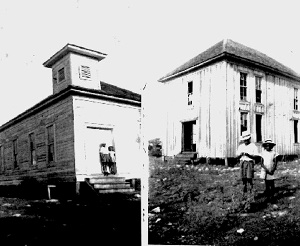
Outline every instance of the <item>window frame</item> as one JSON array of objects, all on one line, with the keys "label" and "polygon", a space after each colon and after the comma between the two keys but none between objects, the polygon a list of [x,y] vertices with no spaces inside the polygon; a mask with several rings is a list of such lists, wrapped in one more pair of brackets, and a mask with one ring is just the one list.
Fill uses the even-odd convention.
[{"label": "window frame", "polygon": [[12,140],[12,154],[13,168],[15,169],[19,168],[18,155],[18,139],[16,138]]},{"label": "window frame", "polygon": [[193,99],[192,101],[193,92],[193,88],[194,84],[193,86],[193,81],[188,81],[187,86],[189,88],[187,88],[188,104],[189,106],[193,105]]},{"label": "window frame", "polygon": [[[49,166],[50,165],[56,162],[56,145],[55,128],[55,124],[50,124],[46,126],[46,162]],[[53,142],[51,141],[50,143],[49,138],[49,130],[47,130],[51,127],[53,127]],[[49,146],[52,145],[53,145],[53,156],[52,160],[49,159],[50,155],[49,154]]]},{"label": "window frame", "polygon": [[240,100],[243,101],[247,101],[247,73],[243,72],[240,72]]},{"label": "window frame", "polygon": [[258,76],[255,76],[255,99],[256,103],[262,103],[262,91],[261,87],[262,77]]},{"label": "window frame", "polygon": [[[63,68],[58,69],[57,74],[57,79],[58,83],[60,83],[64,81],[65,81],[66,77],[65,72],[65,67],[61,67]],[[62,74],[61,72],[62,70]],[[61,76],[62,75],[64,76]]]},{"label": "window frame", "polygon": [[2,174],[5,170],[5,166],[4,151],[4,145],[0,145],[0,171]]},{"label": "window frame", "polygon": [[294,142],[295,144],[299,144],[299,122],[298,120],[294,120],[293,124],[294,132]]},{"label": "window frame", "polygon": [[[250,128],[248,126],[249,124],[249,112],[244,111],[240,111],[240,135],[242,135],[242,132],[246,131]],[[242,123],[246,122],[246,128],[244,131],[243,128],[245,124]],[[244,119],[245,118],[244,120],[242,116],[245,115]]]},{"label": "window frame", "polygon": [[[262,125],[263,115],[261,114],[255,114],[255,118],[256,130],[256,142],[262,142]],[[258,117],[260,117],[260,124],[259,122],[260,128],[258,128],[258,127]],[[258,131],[259,129],[259,133]]]},{"label": "window frame", "polygon": [[[29,147],[30,161],[30,165],[33,166],[37,165],[37,161],[36,146],[36,137],[35,132],[30,132],[28,135]],[[32,143],[31,139],[32,140],[31,136],[33,136],[33,149],[31,143]]]},{"label": "window frame", "polygon": [[299,110],[298,97],[298,92],[299,94],[298,88],[294,88],[294,100],[293,109],[297,111]]}]

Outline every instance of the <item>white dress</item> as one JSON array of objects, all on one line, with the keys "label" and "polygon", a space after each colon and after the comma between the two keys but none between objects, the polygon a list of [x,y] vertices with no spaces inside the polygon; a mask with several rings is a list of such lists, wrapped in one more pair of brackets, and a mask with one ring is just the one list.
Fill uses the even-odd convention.
[{"label": "white dress", "polygon": [[[275,164],[274,161],[274,159],[277,155],[275,151],[274,150],[270,151],[263,150],[261,155],[263,159],[263,162],[265,166],[268,170],[271,170]],[[261,168],[261,172],[260,177],[261,179],[272,180],[276,179],[277,177],[273,174],[274,175],[267,174],[265,169],[263,168]]]}]

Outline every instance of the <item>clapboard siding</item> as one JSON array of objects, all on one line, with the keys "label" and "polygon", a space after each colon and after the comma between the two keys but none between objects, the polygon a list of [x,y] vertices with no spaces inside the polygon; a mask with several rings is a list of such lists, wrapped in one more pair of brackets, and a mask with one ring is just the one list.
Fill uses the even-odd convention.
[{"label": "clapboard siding", "polygon": [[97,133],[99,129],[110,129],[112,132],[112,138],[116,153],[118,174],[123,176],[130,175],[133,177],[140,177],[141,173],[140,140],[140,130],[141,126],[140,117],[140,107],[125,104],[93,99],[81,96],[74,96],[74,117],[75,139],[75,160],[76,174],[79,180],[84,176],[89,174],[89,168],[94,167],[100,167],[99,159],[89,159],[89,152],[88,152],[90,141],[96,141],[92,143],[95,147],[92,152],[98,151],[99,145],[99,141],[104,141],[99,138],[95,140],[91,135],[88,135],[87,131],[95,131],[95,136],[98,136]]},{"label": "clapboard siding", "polygon": [[[75,175],[74,162],[74,139],[73,116],[73,111],[72,97],[70,96],[45,108],[37,113],[26,118],[21,121],[6,128],[0,132],[0,145],[4,146],[4,152],[5,172],[0,175],[0,184],[2,180],[10,181],[8,180],[19,179],[23,176],[28,176],[39,177],[46,180],[51,173],[56,173],[55,177],[59,174],[60,179],[67,181],[70,180],[74,180]],[[47,163],[47,148],[46,144],[47,140],[46,127],[53,124],[55,129],[55,150],[56,158],[54,163]],[[29,135],[30,133],[34,133],[35,137],[37,161],[37,165],[31,165],[30,160]],[[12,141],[17,138],[18,144],[18,167],[16,170],[13,166],[13,154]]]},{"label": "clapboard siding", "polygon": [[[259,68],[229,60],[224,60],[201,68],[197,70],[164,82],[164,90],[169,99],[164,104],[167,121],[166,124],[162,124],[166,127],[166,137],[164,141],[164,154],[170,156],[180,153],[182,148],[182,122],[197,119],[197,151],[199,157],[207,157],[218,158],[235,157],[241,134],[240,125],[241,102],[240,99],[240,72],[247,73],[247,103],[250,107],[244,112],[248,112],[249,129],[252,134],[252,139],[261,151],[261,142],[257,142],[256,135],[256,114],[262,115],[262,129],[261,127],[262,140],[272,138],[276,143],[276,150],[279,154],[286,155],[300,155],[300,145],[294,142],[294,126],[293,115],[295,114],[293,110],[294,88],[298,88],[300,93],[300,84],[290,78],[285,77],[281,75],[271,73]],[[194,84],[193,107],[187,107],[187,83],[192,80]],[[262,94],[261,103],[256,103],[255,84],[255,76],[261,77]],[[256,105],[263,108],[263,112],[255,112]]]}]

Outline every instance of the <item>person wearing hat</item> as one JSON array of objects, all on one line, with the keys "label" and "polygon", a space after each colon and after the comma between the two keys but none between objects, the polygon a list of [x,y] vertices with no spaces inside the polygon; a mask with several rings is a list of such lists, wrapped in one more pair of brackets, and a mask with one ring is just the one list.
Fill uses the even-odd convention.
[{"label": "person wearing hat", "polygon": [[251,143],[251,134],[248,132],[243,132],[241,138],[241,142],[242,142],[239,146],[237,150],[237,159],[239,159],[240,163],[240,174],[243,184],[243,192],[246,193],[248,184],[250,185],[250,192],[252,192],[253,187],[254,169],[255,159],[259,156],[257,146],[253,143]]},{"label": "person wearing hat", "polygon": [[267,200],[272,200],[274,196],[275,190],[274,180],[276,179],[274,173],[277,167],[277,162],[276,157],[278,156],[274,150],[273,149],[276,144],[270,139],[266,139],[262,144],[263,149],[262,152],[262,156],[261,171],[260,178],[264,179],[265,181],[265,193],[267,196]]}]

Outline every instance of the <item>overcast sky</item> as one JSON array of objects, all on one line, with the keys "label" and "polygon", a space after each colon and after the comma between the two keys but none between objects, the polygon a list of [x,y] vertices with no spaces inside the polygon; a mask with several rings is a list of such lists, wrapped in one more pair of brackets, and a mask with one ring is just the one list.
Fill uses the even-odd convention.
[{"label": "overcast sky", "polygon": [[221,40],[228,38],[260,51],[268,55],[299,73],[300,73],[300,62],[299,7],[296,1],[173,1],[128,1],[124,0],[116,1],[63,0],[39,1],[30,0],[22,1],[0,0],[0,69],[1,73],[0,108],[0,126],[48,96],[52,94],[51,69],[43,67],[42,63],[65,45],[69,43],[100,51],[108,54],[107,58],[100,62],[101,80],[133,91],[140,92],[146,82],[152,84],[162,76]]}]

